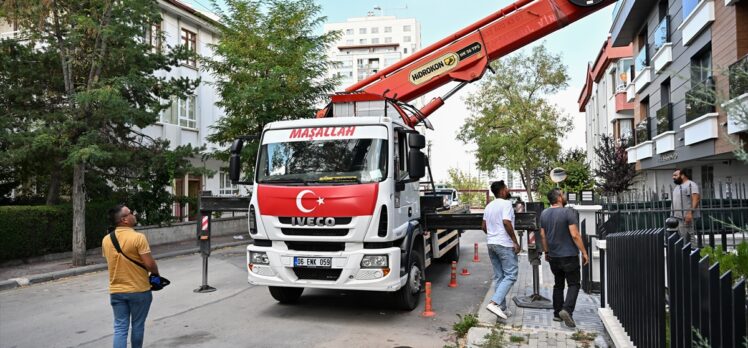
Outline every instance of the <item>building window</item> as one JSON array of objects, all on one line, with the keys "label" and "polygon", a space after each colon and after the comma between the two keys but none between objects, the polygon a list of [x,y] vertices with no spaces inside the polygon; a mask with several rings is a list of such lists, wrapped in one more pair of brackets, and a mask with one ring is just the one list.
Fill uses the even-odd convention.
[{"label": "building window", "polygon": [[658,4],[658,10],[659,20],[662,21],[668,14],[668,0],[661,0]]},{"label": "building window", "polygon": [[179,99],[175,97],[171,99],[171,105],[161,113],[161,123],[167,123],[189,128],[196,128],[196,96],[192,95],[187,97],[186,99]]},{"label": "building window", "polygon": [[359,34],[365,34],[367,33],[367,29],[365,28],[359,28]]},{"label": "building window", "polygon": [[346,29],[345,34],[348,35],[352,35],[354,34],[354,30],[352,29]]},{"label": "building window", "polygon": [[371,33],[373,34],[377,34],[379,32],[379,28],[377,27],[372,27],[371,29]]},{"label": "building window", "polygon": [[408,48],[403,48],[403,53],[406,54],[408,53]]},{"label": "building window", "polygon": [[366,44],[367,42],[367,40],[365,39],[360,39],[359,42],[361,44]]},{"label": "building window", "polygon": [[696,7],[699,2],[699,0],[682,0],[682,9],[683,19],[687,18],[693,11]]},{"label": "building window", "polygon": [[403,38],[403,42],[411,42],[411,37],[409,36],[404,36]]},{"label": "building window", "polygon": [[237,185],[232,184],[229,175],[228,168],[221,168],[219,174],[219,195],[226,196],[239,195],[239,189]]},{"label": "building window", "polygon": [[387,33],[391,33],[392,31],[392,27],[388,26],[384,27],[384,32]]},{"label": "building window", "polygon": [[162,35],[162,23],[160,22],[152,25],[146,29],[145,33],[144,42],[152,47],[152,52],[160,52],[162,43],[161,41]]},{"label": "building window", "polygon": [[617,82],[617,70],[615,67],[610,70],[609,74],[610,80],[609,78],[611,90],[611,96],[615,95],[617,92],[618,83]]},{"label": "building window", "polygon": [[350,45],[354,44],[354,40],[352,39],[347,39],[346,42],[346,44],[352,44]]},{"label": "building window", "polygon": [[711,50],[707,49],[693,57],[691,61],[691,75],[692,85],[695,83],[701,83],[706,82],[708,78],[712,76],[712,63]]},{"label": "building window", "polygon": [[403,32],[410,32],[411,30],[411,25],[404,25],[403,28]]},{"label": "building window", "polygon": [[192,67],[196,67],[197,53],[197,35],[193,32],[186,29],[182,29],[182,37],[181,35],[182,45],[192,54],[185,62],[185,64]]},{"label": "building window", "polygon": [[379,38],[372,38],[372,39],[371,43],[374,44],[379,44]]},{"label": "building window", "polygon": [[706,165],[701,167],[701,179],[702,197],[711,198],[715,197],[714,192],[714,167],[712,166]]},{"label": "building window", "polygon": [[384,40],[385,43],[392,43],[392,37],[385,37]]}]

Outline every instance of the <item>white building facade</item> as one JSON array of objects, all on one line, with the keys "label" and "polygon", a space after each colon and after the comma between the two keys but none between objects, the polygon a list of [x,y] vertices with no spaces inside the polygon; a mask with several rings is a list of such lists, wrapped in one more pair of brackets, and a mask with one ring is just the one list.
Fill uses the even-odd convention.
[{"label": "white building facade", "polygon": [[340,76],[340,84],[335,91],[340,91],[351,85],[412,54],[421,48],[421,30],[420,23],[414,19],[399,19],[393,16],[371,16],[350,18],[346,22],[328,23],[324,25],[324,32],[340,31],[341,35],[339,40],[331,46],[328,52],[328,57],[337,64],[329,72],[329,77]]}]

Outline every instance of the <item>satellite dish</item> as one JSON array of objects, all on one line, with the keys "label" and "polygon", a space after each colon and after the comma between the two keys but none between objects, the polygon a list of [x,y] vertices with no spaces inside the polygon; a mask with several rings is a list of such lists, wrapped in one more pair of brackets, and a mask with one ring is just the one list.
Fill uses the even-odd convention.
[{"label": "satellite dish", "polygon": [[551,180],[555,183],[559,183],[563,181],[567,178],[567,174],[565,170],[562,168],[558,167],[553,169],[550,172],[550,176]]}]

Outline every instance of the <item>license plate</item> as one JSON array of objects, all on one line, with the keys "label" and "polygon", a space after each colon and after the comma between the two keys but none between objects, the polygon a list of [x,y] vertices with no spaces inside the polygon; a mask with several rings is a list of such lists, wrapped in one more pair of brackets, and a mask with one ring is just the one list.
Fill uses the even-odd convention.
[{"label": "license plate", "polygon": [[294,257],[294,266],[297,267],[322,268],[331,268],[331,262],[332,258],[328,257]]}]

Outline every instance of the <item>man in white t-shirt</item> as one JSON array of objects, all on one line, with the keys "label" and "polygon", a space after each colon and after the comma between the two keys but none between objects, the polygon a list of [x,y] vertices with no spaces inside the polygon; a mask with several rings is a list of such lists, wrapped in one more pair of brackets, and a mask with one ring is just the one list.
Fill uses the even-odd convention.
[{"label": "man in white t-shirt", "polygon": [[501,318],[505,319],[512,313],[507,309],[506,296],[517,279],[518,269],[518,255],[521,250],[514,231],[515,215],[512,203],[508,200],[510,196],[509,191],[503,180],[491,183],[491,190],[496,199],[487,205],[484,212],[482,226],[483,231],[487,233],[487,244],[489,255],[494,270],[496,285],[495,293],[486,308]]}]

